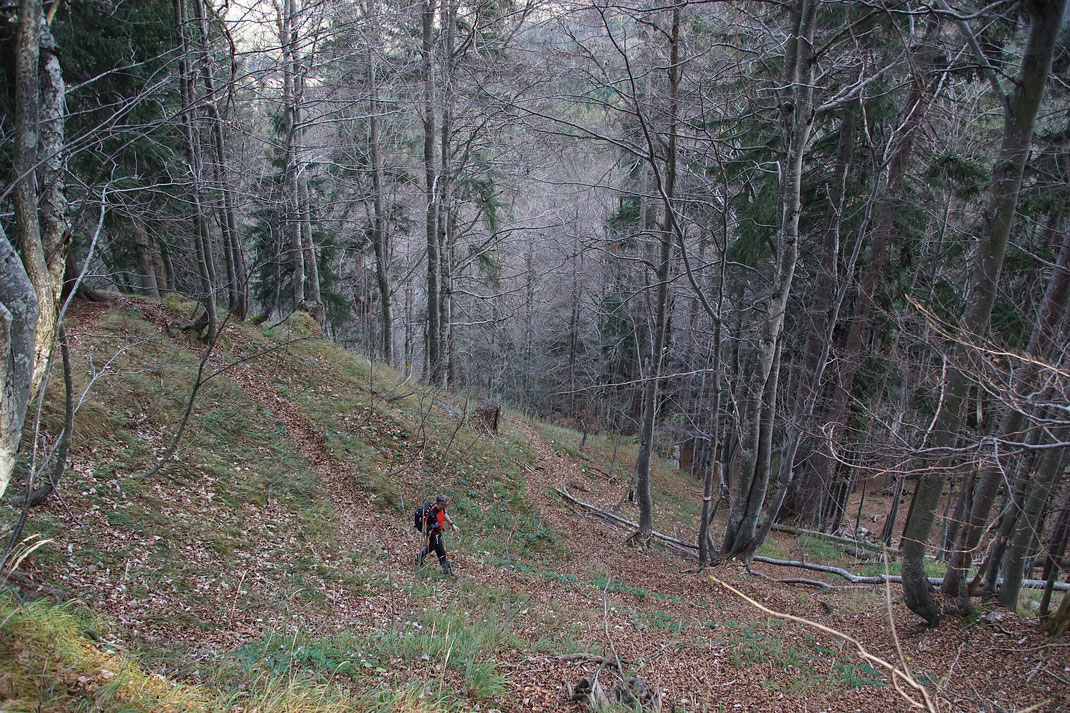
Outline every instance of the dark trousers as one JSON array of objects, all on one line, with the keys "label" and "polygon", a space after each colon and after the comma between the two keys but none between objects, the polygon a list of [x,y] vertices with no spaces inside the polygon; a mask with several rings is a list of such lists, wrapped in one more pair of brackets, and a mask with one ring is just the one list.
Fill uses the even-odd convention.
[{"label": "dark trousers", "polygon": [[441,539],[442,532],[429,534],[427,545],[420,553],[421,560],[432,551],[435,552],[443,569],[449,571],[449,566],[447,560],[447,554]]}]

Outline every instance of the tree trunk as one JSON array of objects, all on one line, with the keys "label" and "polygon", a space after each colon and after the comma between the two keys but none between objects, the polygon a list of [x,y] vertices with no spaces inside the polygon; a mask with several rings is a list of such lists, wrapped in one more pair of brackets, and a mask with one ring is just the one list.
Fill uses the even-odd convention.
[{"label": "tree trunk", "polygon": [[[67,254],[63,280],[63,287],[61,293],[61,300],[66,300],[77,282],[84,271],[84,263],[75,256],[74,246]],[[100,292],[88,286],[84,280],[78,286],[76,297],[90,301],[103,301],[107,298]]]},{"label": "tree trunk", "polygon": [[440,271],[437,218],[437,192],[435,158],[435,116],[432,62],[436,0],[424,0],[422,9],[421,62],[421,78],[423,85],[423,152],[426,206],[425,217],[425,230],[427,253],[426,355],[428,364],[427,382],[439,386],[444,378],[444,370],[440,351],[441,341],[439,297],[440,293],[439,277]]},{"label": "tree trunk", "polygon": [[1044,566],[1043,577],[1049,585],[1045,590],[1038,613],[1041,620],[1047,619],[1052,589],[1051,585],[1064,570],[1060,563],[1065,555],[1068,542],[1070,538],[1070,489],[1068,487],[1063,505],[1057,518]]},{"label": "tree trunk", "polygon": [[17,458],[27,408],[31,397],[32,379],[35,352],[34,345],[38,307],[37,296],[23,264],[0,225],[0,350],[2,401],[3,407],[0,411],[0,498],[5,493]]},{"label": "tree trunk", "polygon": [[36,321],[31,386],[31,393],[35,392],[43,376],[56,329],[56,304],[52,294],[50,273],[44,248],[38,201],[37,163],[42,130],[40,113],[39,64],[41,46],[42,8],[40,0],[21,0],[15,54],[15,98],[13,176],[14,186],[13,193],[16,239],[26,273],[36,294]]},{"label": "tree trunk", "polygon": [[284,137],[283,199],[286,233],[290,244],[289,251],[293,258],[292,281],[294,308],[299,310],[306,301],[306,274],[304,242],[302,236],[298,179],[297,133],[300,121],[296,82],[297,60],[297,36],[295,0],[284,0],[279,19],[280,43],[282,54],[283,84],[282,131]]},{"label": "tree trunk", "polygon": [[[308,184],[307,165],[301,165],[299,169],[297,183],[302,238],[302,247],[304,251],[304,262],[307,268],[308,278],[308,299],[313,305],[322,306],[323,302],[318,267],[318,260],[312,228],[310,198]],[[316,311],[325,317],[325,313],[320,310]],[[326,326],[325,321],[320,326]]]},{"label": "tree trunk", "polygon": [[[650,537],[653,527],[653,504],[650,485],[650,463],[657,412],[661,372],[668,335],[668,292],[672,244],[674,231],[672,202],[675,194],[677,131],[676,121],[679,84],[679,51],[680,5],[674,2],[671,13],[671,33],[669,39],[669,65],[667,70],[669,87],[669,115],[665,155],[665,177],[661,196],[666,204],[659,239],[659,251],[655,270],[656,290],[652,344],[642,395],[642,404],[638,450],[635,468],[636,498],[639,510],[639,532],[646,537]],[[657,158],[651,151],[646,158],[653,165]]]},{"label": "tree trunk", "polygon": [[[964,482],[959,489],[957,498],[953,497],[955,485],[952,481],[951,490],[945,503],[944,522],[944,532],[941,540],[940,559],[946,562],[950,561],[952,552],[967,503],[970,501],[977,472],[977,468],[971,468]],[[952,502],[955,506],[952,512]]]},{"label": "tree trunk", "polygon": [[[383,359],[387,364],[393,364],[392,298],[389,275],[390,247],[385,202],[385,173],[382,153],[381,122],[380,116],[382,109],[379,99],[379,85],[376,48],[369,44],[367,55],[370,81],[369,154],[372,166],[373,198],[373,213],[372,236],[381,315],[380,352]],[[372,16],[373,25],[377,15]]]},{"label": "tree trunk", "polygon": [[[1024,165],[1030,150],[1034,123],[1049,73],[1066,0],[1034,0],[1021,3],[1030,22],[1029,33],[1013,97],[1007,98],[1003,142],[993,173],[994,177],[983,222],[981,239],[973,260],[973,268],[967,292],[971,298],[961,322],[966,339],[981,339],[986,331],[996,296],[999,278],[1018,199]],[[909,608],[933,626],[939,622],[940,610],[931,596],[924,566],[924,559],[938,503],[944,489],[946,470],[941,469],[922,476],[915,491],[904,533],[902,569],[904,581],[904,600]],[[933,446],[939,448],[954,445],[961,423],[961,410],[968,388],[966,368],[958,349],[952,348],[944,401],[933,428]]]},{"label": "tree trunk", "polygon": [[313,59],[311,52],[307,57],[298,58],[295,41],[293,53],[295,71],[294,84],[294,148],[297,212],[300,223],[302,261],[304,265],[307,289],[306,295],[311,307],[310,311],[324,329],[328,328],[323,304],[318,266],[318,258],[312,226],[309,181],[310,164],[307,157],[306,142],[307,127],[304,116],[305,81]]},{"label": "tree trunk", "polygon": [[217,334],[217,316],[215,299],[213,254],[203,194],[201,148],[195,124],[195,87],[190,63],[192,54],[187,34],[189,22],[186,0],[175,0],[176,23],[179,35],[180,48],[179,65],[179,82],[183,109],[181,113],[184,144],[191,185],[190,198],[195,214],[195,246],[198,271],[201,280],[202,298],[205,313],[193,327],[199,330],[207,326],[207,339],[210,343]]},{"label": "tree trunk", "polygon": [[722,396],[721,369],[721,348],[723,325],[720,318],[723,312],[725,274],[727,265],[723,242],[719,252],[720,276],[718,283],[717,317],[712,348],[713,359],[712,368],[712,404],[710,408],[711,440],[704,454],[706,465],[704,471],[703,497],[698,536],[699,558],[700,567],[709,566],[711,559],[711,542],[710,527],[721,500],[719,491],[717,501],[711,506],[713,495],[715,474],[724,484],[724,473],[719,464],[720,438],[720,416]]},{"label": "tree trunk", "polygon": [[[844,197],[844,184],[850,164],[850,155],[854,137],[854,114],[850,113],[844,118],[837,155],[836,184],[831,194],[835,208],[826,232],[823,248],[822,269],[815,292],[812,327],[808,331],[811,337],[804,348],[804,363],[799,377],[802,393],[793,415],[794,422],[786,425],[774,491],[765,519],[752,538],[751,552],[755,551],[768,535],[794,483],[798,450],[805,433],[811,432],[811,421],[820,393],[822,380],[834,339],[834,331],[846,293],[846,288],[856,261],[857,251],[852,257],[841,282],[836,277],[839,258],[840,221]],[[804,505],[804,512],[816,514],[815,527],[820,521],[820,504],[824,499],[814,499]]]},{"label": "tree trunk", "polygon": [[452,319],[452,286],[454,261],[453,248],[456,237],[457,213],[454,204],[454,162],[453,157],[456,47],[455,43],[457,23],[457,0],[441,0],[439,8],[440,31],[442,38],[440,54],[442,61],[441,74],[441,111],[439,153],[440,166],[437,178],[437,237],[439,256],[439,351],[442,370],[442,385],[450,386],[455,368],[453,346],[455,342]]},{"label": "tree trunk", "polygon": [[[40,138],[37,178],[40,189],[38,208],[41,228],[41,238],[49,279],[48,301],[57,315],[60,307],[67,257],[71,244],[64,179],[67,153],[65,144],[66,88],[59,60],[59,48],[47,23],[43,23],[41,29],[40,74]],[[56,335],[53,331],[48,348],[48,356],[52,353]],[[61,327],[57,321],[55,328]]]},{"label": "tree trunk", "polygon": [[820,391],[822,378],[826,367],[843,294],[839,289],[840,282],[849,280],[849,275],[839,277],[840,237],[846,178],[851,167],[857,121],[854,107],[845,111],[840,128],[834,175],[829,192],[829,200],[833,210],[829,218],[820,247],[820,261],[813,297],[808,309],[808,318],[805,322],[805,338],[802,363],[799,372],[799,382],[802,388],[785,435],[778,480],[790,483],[784,497],[788,511],[808,519],[816,527],[822,498],[818,480],[805,477],[795,480],[793,471],[797,466],[797,455],[803,441],[815,438],[801,434],[813,433],[811,422]]},{"label": "tree trunk", "polygon": [[768,467],[773,408],[778,377],[773,368],[778,362],[784,317],[797,263],[803,163],[813,125],[813,36],[818,3],[813,0],[797,0],[792,9],[792,25],[785,52],[785,86],[781,98],[781,112],[784,130],[782,155],[780,159],[779,224],[780,239],[777,248],[774,286],[768,297],[753,365],[744,401],[741,446],[741,468],[733,490],[728,526],[722,548],[722,554],[752,556],[758,545],[755,535],[770,478]]},{"label": "tree trunk", "polygon": [[58,487],[65,470],[71,442],[74,420],[74,403],[72,367],[69,345],[65,330],[62,324],[58,328],[58,341],[61,351],[62,367],[65,391],[64,425],[55,448],[55,458],[50,472],[42,485],[29,492],[22,504],[23,508],[28,509],[36,507],[43,503]]},{"label": "tree trunk", "polygon": [[[1010,611],[1015,611],[1025,571],[1025,564],[1030,547],[1037,535],[1041,522],[1040,514],[1050,494],[1051,486],[1058,474],[1064,470],[1068,454],[1066,450],[1061,448],[1051,448],[1044,453],[1035,478],[1030,480],[1028,495],[1025,500],[1023,509],[1018,518],[1005,556],[1004,569],[1004,580],[999,591],[999,604]],[[1070,428],[1063,427],[1052,431],[1057,442],[1065,442],[1070,435]]]},{"label": "tree trunk", "polygon": [[884,527],[882,529],[881,540],[890,547],[895,528],[895,522],[897,518],[905,482],[905,476],[898,476],[893,491],[892,500],[889,506],[887,517]]},{"label": "tree trunk", "polygon": [[[798,460],[808,462],[803,489],[820,497],[831,489],[837,460],[829,449],[839,445],[849,418],[852,388],[858,370],[861,366],[864,337],[895,225],[895,219],[901,208],[900,200],[913,153],[914,141],[918,127],[922,125],[939,75],[933,72],[936,54],[926,46],[926,57],[914,74],[910,93],[902,113],[900,137],[887,163],[887,178],[872,229],[866,261],[861,269],[855,306],[829,385],[831,391],[820,420],[827,430],[824,439],[811,441],[816,448],[802,453]],[[927,27],[923,42],[927,45],[939,35],[941,23],[937,19]],[[807,503],[807,511],[817,514],[823,509],[819,502]]]},{"label": "tree trunk", "polygon": [[173,261],[171,250],[165,243],[157,242],[162,270],[158,278],[157,283],[163,292],[172,292],[177,291],[178,281],[178,276]]},{"label": "tree trunk", "polygon": [[153,263],[151,238],[146,231],[142,222],[138,219],[134,219],[131,225],[134,241],[137,251],[142,293],[151,297],[159,298],[160,294],[156,278],[156,274]]},{"label": "tree trunk", "polygon": [[1060,606],[1055,616],[1044,623],[1043,628],[1047,632],[1054,638],[1062,636],[1070,627],[1070,593],[1065,593]]},{"label": "tree trunk", "polygon": [[[1036,451],[1030,451],[1019,458],[1019,462],[1008,471],[1015,473],[1007,494],[998,529],[991,546],[989,554],[967,591],[971,597],[976,587],[984,576],[983,597],[990,598],[995,596],[999,571],[1002,569],[1005,554],[1020,513],[1024,507],[1025,500]],[[1034,445],[1040,441],[1034,437],[1031,441]]]},{"label": "tree trunk", "polygon": [[205,90],[204,106],[209,120],[213,144],[212,171],[219,199],[217,207],[223,240],[223,248],[227,278],[228,305],[230,313],[240,320],[244,320],[248,313],[248,299],[247,278],[238,228],[235,203],[230,182],[225,150],[224,123],[219,112],[216,94],[214,72],[215,62],[211,52],[207,15],[200,0],[195,0],[193,4],[200,56],[200,72]]}]

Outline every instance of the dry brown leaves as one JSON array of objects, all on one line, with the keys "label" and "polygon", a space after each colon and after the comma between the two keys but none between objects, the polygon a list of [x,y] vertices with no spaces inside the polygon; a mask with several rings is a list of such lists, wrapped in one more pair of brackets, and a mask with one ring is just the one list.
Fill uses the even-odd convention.
[{"label": "dry brown leaves", "polygon": [[[464,576],[490,587],[513,590],[530,598],[512,624],[529,641],[556,635],[618,653],[625,666],[663,694],[665,710],[790,711],[895,711],[907,709],[881,675],[862,674],[857,689],[843,682],[847,672],[859,673],[857,658],[837,642],[794,625],[776,625],[715,586],[689,562],[658,548],[640,552],[623,544],[628,534],[597,519],[572,512],[546,494],[562,484],[582,483],[587,501],[610,508],[619,501],[621,487],[561,456],[530,425],[515,423],[529,438],[537,463],[527,474],[527,490],[541,517],[567,540],[570,556],[537,577],[486,564],[474,553],[453,553]],[[91,488],[107,497],[88,498],[76,493],[48,507],[49,514],[71,524],[62,548],[72,556],[90,540],[122,556],[125,568],[63,566],[40,573],[77,591],[90,607],[116,620],[127,639],[163,642],[187,650],[187,662],[234,649],[265,632],[300,629],[316,633],[346,629],[387,629],[407,605],[400,587],[411,574],[411,558],[417,545],[406,523],[382,516],[331,454],[324,438],[251,362],[227,372],[243,391],[282,420],[297,450],[312,463],[337,509],[344,546],[364,551],[373,546],[385,554],[375,565],[399,585],[370,593],[351,592],[336,583],[311,579],[329,603],[329,612],[294,601],[288,613],[247,610],[246,601],[270,597],[279,580],[268,552],[294,530],[293,516],[271,501],[262,509],[238,512],[219,506],[209,474],[193,487],[178,489],[153,484],[164,517],[210,519],[220,527],[248,527],[248,544],[230,565],[202,542],[175,543],[187,560],[216,575],[200,575],[135,596],[128,572],[152,567],[157,541],[108,518],[123,505],[124,492],[92,465],[94,454],[77,452],[73,462],[86,496]],[[933,686],[942,710],[984,710],[990,704],[1009,710],[1050,700],[1047,711],[1070,705],[1070,644],[1049,642],[1030,620],[1007,614],[998,628],[949,620],[936,631],[925,630],[901,604],[895,604],[894,620],[911,670]],[[804,587],[769,586],[732,563],[719,568],[716,575],[771,608],[804,616],[860,639],[874,653],[899,664],[879,589],[816,593]],[[577,707],[563,701],[566,681],[576,681],[600,668],[598,658],[565,660],[547,653],[501,649],[497,654],[496,667],[510,682],[509,711],[553,711]],[[121,307],[138,311],[163,334],[174,320],[163,306],[127,299]],[[77,302],[77,330],[88,331],[97,315],[110,307]],[[281,544],[320,558],[314,543],[287,540]],[[178,589],[190,587],[197,593],[195,606]],[[420,482],[415,469],[397,476]],[[391,672],[399,681],[420,671]],[[328,567],[347,567],[348,563],[326,560]]]}]

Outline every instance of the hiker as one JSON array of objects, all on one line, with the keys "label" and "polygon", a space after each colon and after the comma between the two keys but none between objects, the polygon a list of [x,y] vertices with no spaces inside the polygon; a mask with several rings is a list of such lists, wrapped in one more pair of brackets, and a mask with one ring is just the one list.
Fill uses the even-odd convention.
[{"label": "hiker", "polygon": [[422,566],[425,556],[432,551],[436,553],[444,573],[452,576],[451,566],[447,559],[447,555],[441,540],[445,524],[449,524],[458,533],[459,529],[446,512],[450,499],[447,495],[441,494],[436,497],[434,505],[426,504],[420,509],[425,509],[422,531],[427,544],[420,553],[418,563]]}]

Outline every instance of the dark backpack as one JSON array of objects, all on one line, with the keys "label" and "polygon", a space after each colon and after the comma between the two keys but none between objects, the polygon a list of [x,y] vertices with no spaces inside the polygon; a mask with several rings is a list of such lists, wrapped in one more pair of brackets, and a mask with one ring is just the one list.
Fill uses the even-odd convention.
[{"label": "dark backpack", "polygon": [[414,515],[414,524],[416,531],[423,532],[425,523],[433,506],[432,502],[426,502],[415,510]]}]

